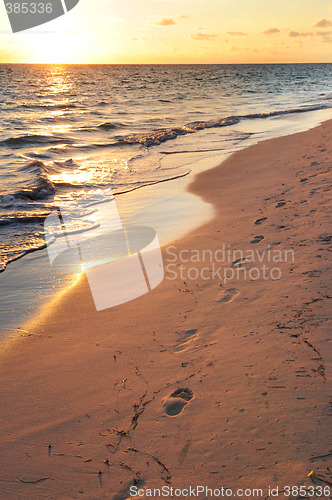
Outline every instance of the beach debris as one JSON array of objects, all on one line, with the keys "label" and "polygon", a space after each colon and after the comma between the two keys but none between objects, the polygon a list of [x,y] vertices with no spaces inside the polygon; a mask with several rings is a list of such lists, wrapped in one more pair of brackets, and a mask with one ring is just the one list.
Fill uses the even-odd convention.
[{"label": "beach debris", "polygon": [[[127,452],[131,451],[135,453],[141,453],[141,454],[151,458],[156,463],[162,468],[161,477],[165,482],[165,483],[170,484],[170,479],[171,481],[172,476],[170,471],[162,461],[155,456],[148,453],[144,451],[136,449],[132,447],[128,447],[125,451]],[[150,466],[150,461],[146,461],[146,465]],[[135,476],[139,478],[139,473],[138,472]]]},{"label": "beach debris", "polygon": [[148,400],[144,401],[145,396],[146,398],[147,391],[140,397],[139,402],[132,405],[134,411],[129,428],[127,430],[121,429],[113,428],[113,432],[117,434],[118,438],[118,442],[116,444],[112,443],[105,444],[111,454],[116,454],[122,442],[123,438],[130,437],[130,433],[137,427],[139,417],[143,414],[145,410],[147,405],[155,399],[155,396]]},{"label": "beach debris", "polygon": [[319,459],[328,458],[332,456],[332,450],[326,454],[322,455],[312,456],[309,460],[309,461],[313,461],[317,459]]},{"label": "beach debris", "polygon": [[52,479],[48,477],[44,477],[33,480],[26,480],[20,477],[19,476],[19,481],[26,484],[37,484],[43,481],[47,480],[51,480]]},{"label": "beach debris", "polygon": [[328,479],[318,475],[312,470],[308,475],[308,479],[309,477],[315,485],[315,480],[319,480],[319,481],[323,482],[332,486],[332,482],[328,480]]},{"label": "beach debris", "polygon": [[163,480],[164,480],[166,484],[170,484],[170,481],[172,477],[170,472],[168,468],[156,457],[152,455],[151,456],[156,463],[163,469],[164,473],[167,473],[166,477],[162,476],[161,476]]},{"label": "beach debris", "polygon": [[117,429],[112,429],[120,436],[128,436],[129,431],[125,431],[124,429],[119,430]]},{"label": "beach debris", "polygon": [[122,462],[118,462],[120,463],[118,465],[122,468],[128,470],[133,471],[131,467],[128,465]]},{"label": "beach debris", "polygon": [[92,458],[84,459],[83,458],[81,455],[77,454],[76,453],[75,457],[80,458],[84,461],[82,462],[88,463],[86,462],[91,462],[93,459]]}]

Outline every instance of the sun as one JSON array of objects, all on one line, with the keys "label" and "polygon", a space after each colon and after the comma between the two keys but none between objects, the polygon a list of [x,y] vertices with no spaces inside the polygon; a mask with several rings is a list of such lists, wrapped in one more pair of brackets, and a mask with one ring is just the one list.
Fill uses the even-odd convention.
[{"label": "sun", "polygon": [[40,33],[36,32],[33,36],[25,37],[25,41],[27,46],[30,57],[28,62],[32,63],[49,64],[68,64],[83,63],[85,58],[88,43],[86,39],[82,41],[82,39],[76,33],[72,32],[44,33]]}]

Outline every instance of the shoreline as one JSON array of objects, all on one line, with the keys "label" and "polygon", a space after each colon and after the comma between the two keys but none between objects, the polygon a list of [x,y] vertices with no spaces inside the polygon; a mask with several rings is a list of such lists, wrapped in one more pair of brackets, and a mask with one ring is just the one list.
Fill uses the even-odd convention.
[{"label": "shoreline", "polygon": [[[158,288],[132,302],[96,314],[85,276],[28,327],[29,331],[10,351],[2,355],[1,399],[6,402],[1,439],[1,460],[7,498],[53,498],[100,498],[129,499],[129,487],[139,480],[140,487],[187,486],[196,482],[214,487],[222,485],[258,487],[310,484],[306,475],[313,469],[328,478],[326,444],[328,436],[328,382],[331,375],[331,349],[327,334],[329,324],[329,219],[326,213],[330,172],[332,120],[310,131],[265,141],[236,153],[216,168],[198,174],[189,189],[215,207],[216,215],[213,219],[173,243],[178,250],[218,250],[223,243],[239,250],[272,248],[295,249],[295,262],[279,262],[283,278],[275,281],[266,279],[220,282],[219,276],[206,280],[201,274],[195,281],[165,280]],[[229,269],[244,269],[250,262],[223,262]],[[29,481],[44,477],[51,478],[34,485],[19,482],[18,476]],[[164,247],[165,267],[168,255]],[[199,271],[204,263],[196,262]]]},{"label": "shoreline", "polygon": [[[151,186],[147,186],[122,195],[115,195],[120,213],[124,213],[124,223],[148,224],[155,228],[162,244],[171,242],[174,238],[186,233],[192,228],[197,228],[212,217],[213,209],[207,200],[205,207],[200,197],[190,198],[191,194],[187,188],[197,174],[214,168],[230,156],[255,144],[271,138],[277,138],[311,129],[326,121],[329,113],[329,109],[306,113],[306,120],[299,121],[299,116],[291,118],[282,117],[270,119],[268,130],[263,131],[258,119],[256,125],[257,131],[239,147],[223,150],[211,156],[212,151],[199,155],[190,165],[192,170],[190,174],[171,182],[165,181]],[[72,285],[71,271],[65,268],[57,270],[50,267],[46,249],[32,252],[9,264],[4,272],[0,273],[1,287],[1,293],[0,322],[2,323],[0,331],[0,345],[7,341],[9,337],[19,331],[25,323],[35,316],[52,301],[68,287]],[[182,213],[180,223],[173,224],[178,215]],[[131,213],[139,213],[138,217],[132,218]],[[142,188],[145,194],[141,202],[141,192]],[[155,216],[156,212],[162,214],[159,218]],[[155,205],[154,210],[150,208]]]}]

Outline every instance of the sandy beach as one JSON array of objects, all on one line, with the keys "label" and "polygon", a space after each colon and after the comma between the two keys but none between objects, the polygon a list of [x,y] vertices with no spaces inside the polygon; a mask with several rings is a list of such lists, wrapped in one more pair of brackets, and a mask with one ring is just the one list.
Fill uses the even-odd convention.
[{"label": "sandy beach", "polygon": [[[147,491],[165,486],[183,489],[200,485],[214,489],[229,488],[233,498],[269,498],[269,487],[279,487],[277,498],[285,498],[285,487],[315,486],[308,474],[312,471],[326,482],[315,480],[323,488],[331,485],[331,379],[332,373],[331,300],[331,192],[332,122],[326,122],[314,130],[263,142],[237,153],[216,168],[199,174],[189,190],[214,206],[216,216],[209,222],[163,248],[165,278],[160,286],[134,301],[97,313],[85,276],[47,307],[37,319],[23,328],[21,336],[8,344],[1,355],[0,396],[2,402],[0,497],[4,499],[107,499],[122,500],[142,497],[129,488],[133,486]],[[217,497],[205,491],[197,496],[202,499]],[[239,489],[248,489],[248,495],[240,495]]]}]

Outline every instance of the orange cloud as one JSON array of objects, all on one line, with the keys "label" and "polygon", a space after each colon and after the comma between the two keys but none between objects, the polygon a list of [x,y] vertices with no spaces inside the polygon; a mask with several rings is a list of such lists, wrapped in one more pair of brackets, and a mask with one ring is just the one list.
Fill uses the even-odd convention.
[{"label": "orange cloud", "polygon": [[197,33],[196,34],[192,34],[191,37],[192,39],[201,41],[204,40],[213,40],[219,37],[219,35],[217,34],[198,33]]},{"label": "orange cloud", "polygon": [[316,27],[325,28],[330,27],[332,26],[332,22],[331,21],[326,19],[323,19],[319,21],[313,26]]},{"label": "orange cloud", "polygon": [[277,28],[271,28],[263,32],[266,35],[275,34],[280,32],[281,31]]},{"label": "orange cloud", "polygon": [[292,37],[305,37],[312,36],[315,34],[311,32],[303,32],[291,31],[290,33],[289,31],[289,36]]},{"label": "orange cloud", "polygon": [[227,32],[227,35],[234,36],[246,36],[247,34],[248,33],[240,32],[236,32],[230,31],[232,32]]},{"label": "orange cloud", "polygon": [[317,32],[316,35],[320,36],[322,41],[324,42],[331,43],[332,41],[332,31],[326,31],[324,32]]},{"label": "orange cloud", "polygon": [[159,21],[154,21],[156,22],[152,23],[158,26],[169,26],[176,25],[176,23],[174,19],[172,18],[164,18]]}]

